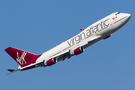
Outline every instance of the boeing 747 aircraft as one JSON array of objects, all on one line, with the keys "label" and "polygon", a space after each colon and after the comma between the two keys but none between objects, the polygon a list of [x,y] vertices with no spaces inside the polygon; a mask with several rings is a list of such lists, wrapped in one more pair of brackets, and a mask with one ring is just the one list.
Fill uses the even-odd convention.
[{"label": "boeing 747 aircraft", "polygon": [[75,36],[64,42],[63,42],[57,46],[42,54],[38,55],[33,54],[28,52],[11,47],[6,48],[5,51],[20,65],[17,70],[9,69],[7,70],[11,72],[9,74],[14,72],[17,71],[22,71],[38,67],[42,67],[50,66],[57,63],[58,62],[67,58],[69,59],[71,56],[78,55],[84,52],[85,49],[98,41],[102,39],[106,39],[110,37],[112,34],[113,33],[119,29],[126,24],[129,20],[131,16],[130,14],[126,13],[114,12],[116,13],[113,13],[100,20],[95,23],[84,29],[82,28],[80,33]]}]

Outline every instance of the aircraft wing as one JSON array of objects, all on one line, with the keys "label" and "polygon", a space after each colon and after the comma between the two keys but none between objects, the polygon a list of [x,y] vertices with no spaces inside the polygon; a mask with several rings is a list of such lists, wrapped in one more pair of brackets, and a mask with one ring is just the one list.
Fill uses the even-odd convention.
[{"label": "aircraft wing", "polygon": [[93,36],[86,42],[88,43],[82,46],[85,48],[86,48],[86,47],[91,45],[95,42],[101,39],[103,37],[100,35],[96,35],[98,36]]},{"label": "aircraft wing", "polygon": [[61,60],[65,60],[69,55],[69,50],[67,50],[65,51],[60,53],[50,58],[56,58],[59,62]]},{"label": "aircraft wing", "polygon": [[59,62],[61,60],[65,60],[67,57],[68,59],[73,55],[70,55],[70,51],[79,47],[83,47],[87,46],[87,45],[92,43],[97,40],[101,38],[101,36],[99,34],[98,36],[94,36],[87,41],[85,42],[80,43],[80,44],[75,47],[74,46],[72,50],[72,48],[63,52],[60,53],[54,56],[49,58],[49,59],[52,58],[56,58]]}]

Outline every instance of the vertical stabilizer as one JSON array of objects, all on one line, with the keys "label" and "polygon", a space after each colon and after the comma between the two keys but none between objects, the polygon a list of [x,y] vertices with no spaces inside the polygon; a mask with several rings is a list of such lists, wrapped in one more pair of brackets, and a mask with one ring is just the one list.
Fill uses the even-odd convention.
[{"label": "vertical stabilizer", "polygon": [[17,63],[22,66],[25,66],[32,63],[35,63],[37,59],[40,55],[33,54],[22,50],[17,49],[12,47],[9,47],[6,49],[5,50]]}]

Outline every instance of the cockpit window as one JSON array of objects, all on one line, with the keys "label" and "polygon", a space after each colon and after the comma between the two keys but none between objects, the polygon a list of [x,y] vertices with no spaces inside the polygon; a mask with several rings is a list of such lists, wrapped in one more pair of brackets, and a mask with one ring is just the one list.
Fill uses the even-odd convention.
[{"label": "cockpit window", "polygon": [[114,15],[116,15],[120,14],[120,12],[118,12]]}]

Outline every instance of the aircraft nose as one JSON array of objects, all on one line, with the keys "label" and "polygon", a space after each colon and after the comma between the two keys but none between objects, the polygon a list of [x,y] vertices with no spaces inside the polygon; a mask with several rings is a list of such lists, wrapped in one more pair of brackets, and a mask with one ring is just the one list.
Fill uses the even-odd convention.
[{"label": "aircraft nose", "polygon": [[128,14],[127,12],[126,17],[127,15],[127,21],[126,19],[127,23],[131,17],[131,14]]},{"label": "aircraft nose", "polygon": [[124,18],[125,16],[130,19],[131,15],[132,14],[126,13],[121,13],[121,14]]},{"label": "aircraft nose", "polygon": [[128,14],[127,12],[126,16],[130,19],[131,18],[131,14]]},{"label": "aircraft nose", "polygon": [[127,13],[123,13],[123,15],[121,16],[125,17],[122,22],[125,24],[128,22],[131,17],[131,14]]}]

